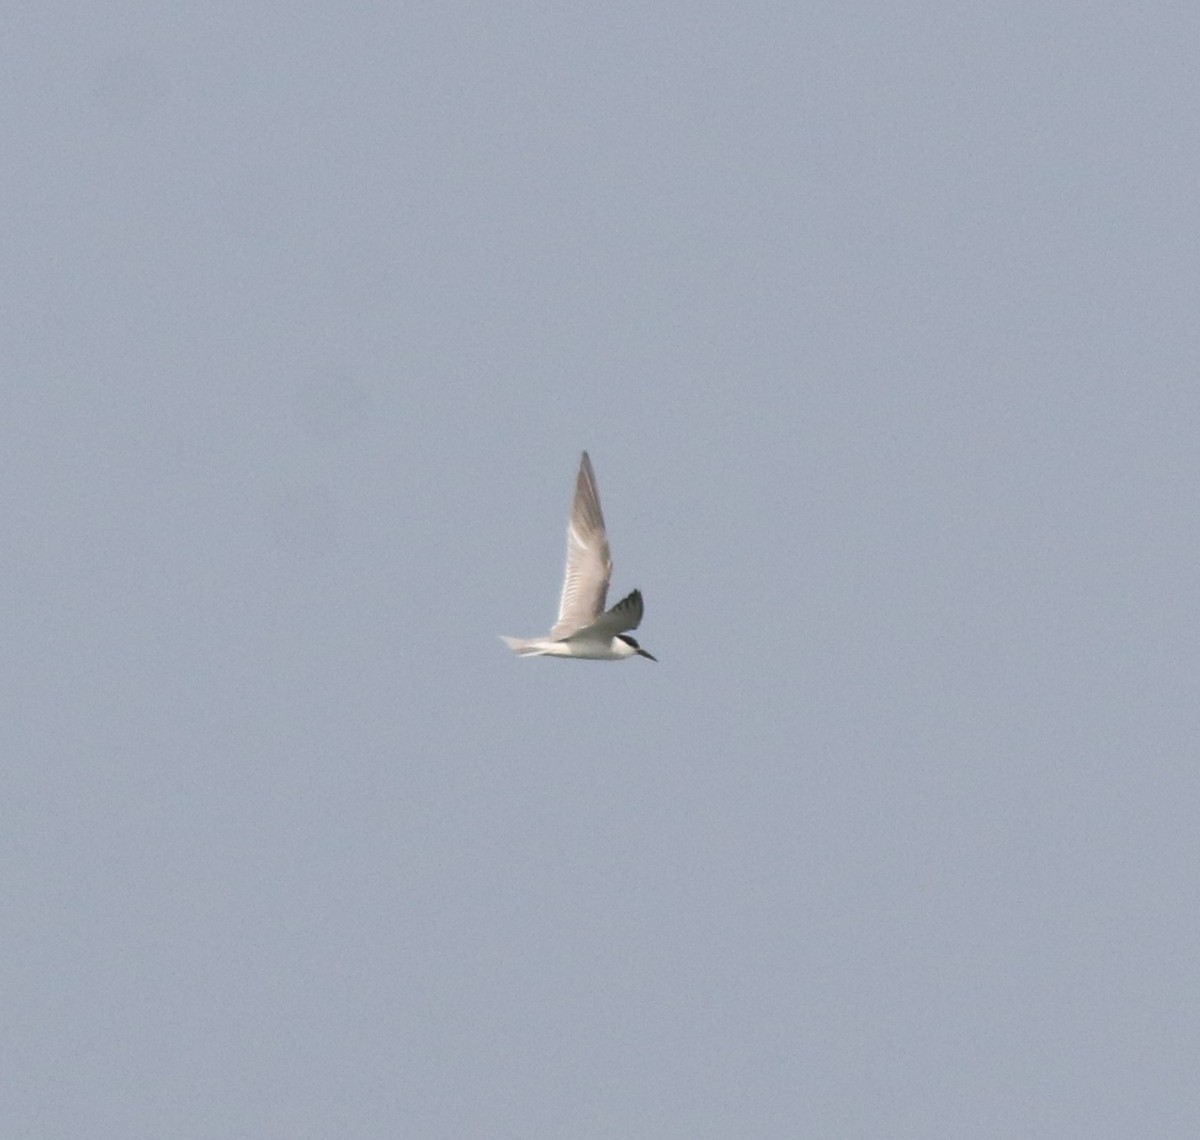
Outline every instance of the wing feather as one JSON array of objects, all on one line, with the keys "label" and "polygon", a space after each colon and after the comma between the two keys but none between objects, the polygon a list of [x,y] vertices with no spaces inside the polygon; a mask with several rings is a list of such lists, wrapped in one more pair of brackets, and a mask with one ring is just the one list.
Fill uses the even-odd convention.
[{"label": "wing feather", "polygon": [[571,514],[567,531],[566,568],[557,621],[551,631],[551,637],[562,639],[593,623],[603,611],[612,570],[610,551],[593,468],[588,454],[584,450],[577,477]]},{"label": "wing feather", "polygon": [[576,631],[574,635],[583,639],[606,638],[618,633],[636,629],[642,620],[644,605],[640,590],[635,589],[589,625]]}]

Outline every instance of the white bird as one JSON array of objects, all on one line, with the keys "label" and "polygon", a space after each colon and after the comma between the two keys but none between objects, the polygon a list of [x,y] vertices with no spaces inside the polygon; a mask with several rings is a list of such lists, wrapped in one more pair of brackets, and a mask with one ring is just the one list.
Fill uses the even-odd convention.
[{"label": "white bird", "polygon": [[657,661],[624,631],[637,629],[643,615],[643,598],[637,588],[605,612],[604,608],[612,567],[610,552],[593,468],[586,450],[581,459],[567,533],[566,569],[557,620],[548,637],[531,639],[501,638],[520,656],[544,655],[599,660],[619,660],[638,655]]}]

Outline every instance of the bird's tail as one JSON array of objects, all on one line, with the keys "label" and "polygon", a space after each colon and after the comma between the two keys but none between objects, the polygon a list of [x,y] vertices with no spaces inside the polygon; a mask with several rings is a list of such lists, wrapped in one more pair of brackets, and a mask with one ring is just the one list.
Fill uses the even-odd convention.
[{"label": "bird's tail", "polygon": [[504,636],[502,634],[502,640],[519,656],[545,655],[547,651],[545,639],[522,639]]}]

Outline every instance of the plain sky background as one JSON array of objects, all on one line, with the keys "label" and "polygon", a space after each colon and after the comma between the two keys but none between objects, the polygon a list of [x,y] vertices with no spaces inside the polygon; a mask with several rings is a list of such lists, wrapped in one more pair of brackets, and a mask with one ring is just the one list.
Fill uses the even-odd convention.
[{"label": "plain sky background", "polygon": [[[206,1140],[210,1138],[1190,1138],[1200,1135],[1200,497],[1200,9],[1188,3],[218,3],[173,4],[12,4],[4,19],[0,183],[0,753],[0,1133],[8,1140]],[[614,599],[639,586],[648,602],[639,637],[660,664],[516,660],[496,635],[540,635],[554,620],[571,483],[583,447],[593,455],[615,555]]]}]

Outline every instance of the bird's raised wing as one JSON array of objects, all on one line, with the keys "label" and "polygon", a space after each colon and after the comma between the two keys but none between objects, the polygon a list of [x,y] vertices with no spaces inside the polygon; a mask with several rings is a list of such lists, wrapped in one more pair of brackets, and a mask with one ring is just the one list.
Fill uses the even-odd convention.
[{"label": "bird's raised wing", "polygon": [[576,631],[575,636],[585,640],[599,637],[611,637],[612,635],[637,628],[642,620],[644,605],[640,590],[636,589],[595,620],[590,625]]},{"label": "bird's raised wing", "polygon": [[551,637],[562,639],[593,623],[603,610],[612,569],[609,547],[594,472],[586,450],[582,455],[567,533],[567,551],[565,575],[557,621],[551,631]]}]

